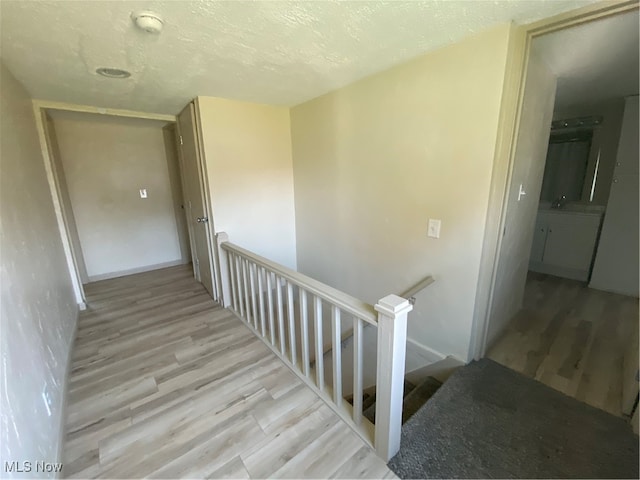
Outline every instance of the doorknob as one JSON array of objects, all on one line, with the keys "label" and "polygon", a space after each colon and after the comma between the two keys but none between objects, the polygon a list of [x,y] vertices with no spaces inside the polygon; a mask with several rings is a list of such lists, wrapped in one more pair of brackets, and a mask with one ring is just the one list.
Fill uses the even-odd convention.
[{"label": "doorknob", "polygon": [[208,217],[197,217],[197,223],[207,223],[208,221]]}]

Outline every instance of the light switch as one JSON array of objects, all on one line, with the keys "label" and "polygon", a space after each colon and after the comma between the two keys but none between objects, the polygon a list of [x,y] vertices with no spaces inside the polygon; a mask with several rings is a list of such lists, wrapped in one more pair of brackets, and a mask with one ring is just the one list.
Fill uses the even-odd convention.
[{"label": "light switch", "polygon": [[427,236],[433,238],[440,238],[441,220],[437,219],[429,219],[428,222],[428,229]]},{"label": "light switch", "polygon": [[145,189],[141,189],[139,190],[140,196],[140,198],[144,199],[147,198],[147,190]]}]

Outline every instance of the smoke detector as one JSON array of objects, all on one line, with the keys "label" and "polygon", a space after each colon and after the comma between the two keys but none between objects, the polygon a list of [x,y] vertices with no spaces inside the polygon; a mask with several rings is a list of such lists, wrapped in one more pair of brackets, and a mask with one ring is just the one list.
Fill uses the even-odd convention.
[{"label": "smoke detector", "polygon": [[130,77],[131,74],[128,71],[121,69],[109,67],[101,67],[96,70],[96,73],[108,78],[114,78],[121,79]]},{"label": "smoke detector", "polygon": [[160,33],[163,27],[163,21],[161,17],[157,14],[153,12],[149,11],[133,12],[131,17],[137,27],[149,33],[158,34]]}]

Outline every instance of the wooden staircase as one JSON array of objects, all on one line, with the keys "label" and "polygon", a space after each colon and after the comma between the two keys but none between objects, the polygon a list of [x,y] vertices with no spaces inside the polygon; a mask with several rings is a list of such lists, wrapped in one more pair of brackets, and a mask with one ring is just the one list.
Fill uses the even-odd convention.
[{"label": "wooden staircase", "polygon": [[[429,400],[442,385],[442,382],[433,377],[428,377],[417,386],[405,379],[404,388],[402,422],[404,424]],[[363,416],[375,424],[376,400],[375,386],[363,392]],[[351,404],[353,404],[353,394],[345,399]]]}]

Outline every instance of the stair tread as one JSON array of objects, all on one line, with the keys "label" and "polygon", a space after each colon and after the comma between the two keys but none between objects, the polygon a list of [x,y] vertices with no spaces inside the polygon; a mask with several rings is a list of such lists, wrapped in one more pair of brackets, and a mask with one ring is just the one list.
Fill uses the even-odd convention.
[{"label": "stair tread", "polygon": [[402,422],[403,424],[425,404],[435,393],[442,385],[442,382],[432,377],[427,377],[421,384],[414,389],[405,397],[403,405],[403,418]]},{"label": "stair tread", "polygon": [[[367,406],[369,407],[365,408],[363,403],[363,416],[369,420],[373,423],[375,423],[375,417],[376,407],[375,394],[371,395],[373,401]],[[406,399],[417,387],[412,383],[405,380],[403,390],[403,397]]]}]

